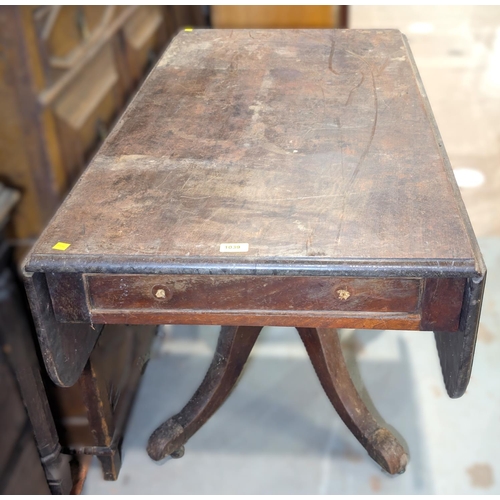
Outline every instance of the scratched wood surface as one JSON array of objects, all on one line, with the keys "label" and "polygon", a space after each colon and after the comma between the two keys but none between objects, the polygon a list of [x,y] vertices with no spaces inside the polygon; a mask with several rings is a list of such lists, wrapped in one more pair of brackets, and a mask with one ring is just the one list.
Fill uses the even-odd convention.
[{"label": "scratched wood surface", "polygon": [[[62,262],[111,256],[188,257],[238,259],[280,258],[409,259],[454,262],[475,262],[465,219],[444,153],[404,37],[396,30],[195,30],[179,33],[35,247],[33,257],[50,254]],[[222,243],[248,243],[248,251],[240,254],[219,252]],[[65,251],[51,249],[59,240],[72,245]]]}]

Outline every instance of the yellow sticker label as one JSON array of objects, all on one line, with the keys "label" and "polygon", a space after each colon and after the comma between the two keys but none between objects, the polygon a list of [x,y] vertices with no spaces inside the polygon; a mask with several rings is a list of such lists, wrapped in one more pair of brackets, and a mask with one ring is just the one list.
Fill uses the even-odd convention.
[{"label": "yellow sticker label", "polygon": [[70,243],[58,242],[51,248],[57,250],[64,251],[72,245]]},{"label": "yellow sticker label", "polygon": [[249,244],[247,243],[225,243],[220,245],[220,252],[248,252],[249,248]]},{"label": "yellow sticker label", "polygon": [[193,28],[188,27],[183,30],[187,32],[192,32],[193,30]]}]

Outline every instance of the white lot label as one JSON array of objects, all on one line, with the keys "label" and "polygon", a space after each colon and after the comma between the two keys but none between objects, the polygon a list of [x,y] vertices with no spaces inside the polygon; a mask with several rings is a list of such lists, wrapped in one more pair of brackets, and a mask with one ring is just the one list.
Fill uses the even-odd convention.
[{"label": "white lot label", "polygon": [[249,248],[249,244],[247,243],[225,243],[220,245],[220,252],[248,252]]}]

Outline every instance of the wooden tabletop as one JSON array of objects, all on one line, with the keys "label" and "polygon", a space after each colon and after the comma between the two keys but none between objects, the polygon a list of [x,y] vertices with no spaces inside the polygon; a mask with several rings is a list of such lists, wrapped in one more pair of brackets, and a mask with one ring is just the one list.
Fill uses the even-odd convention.
[{"label": "wooden tabletop", "polygon": [[426,267],[438,272],[472,273],[477,266],[478,248],[405,37],[398,30],[195,30],[182,32],[175,38],[36,245],[27,264],[27,270],[93,270],[104,264],[132,270],[161,263],[187,272],[210,265],[209,271],[257,272],[261,264],[269,273],[291,272],[313,266],[319,274],[348,266],[351,271],[379,263],[394,270],[406,265],[408,275]]}]

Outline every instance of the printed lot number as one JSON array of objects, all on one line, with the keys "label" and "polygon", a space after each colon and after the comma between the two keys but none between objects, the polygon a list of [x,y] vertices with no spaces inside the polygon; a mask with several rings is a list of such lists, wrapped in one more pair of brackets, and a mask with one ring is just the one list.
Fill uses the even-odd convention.
[{"label": "printed lot number", "polygon": [[226,243],[220,245],[220,252],[248,252],[249,248],[249,244],[247,243]]}]

